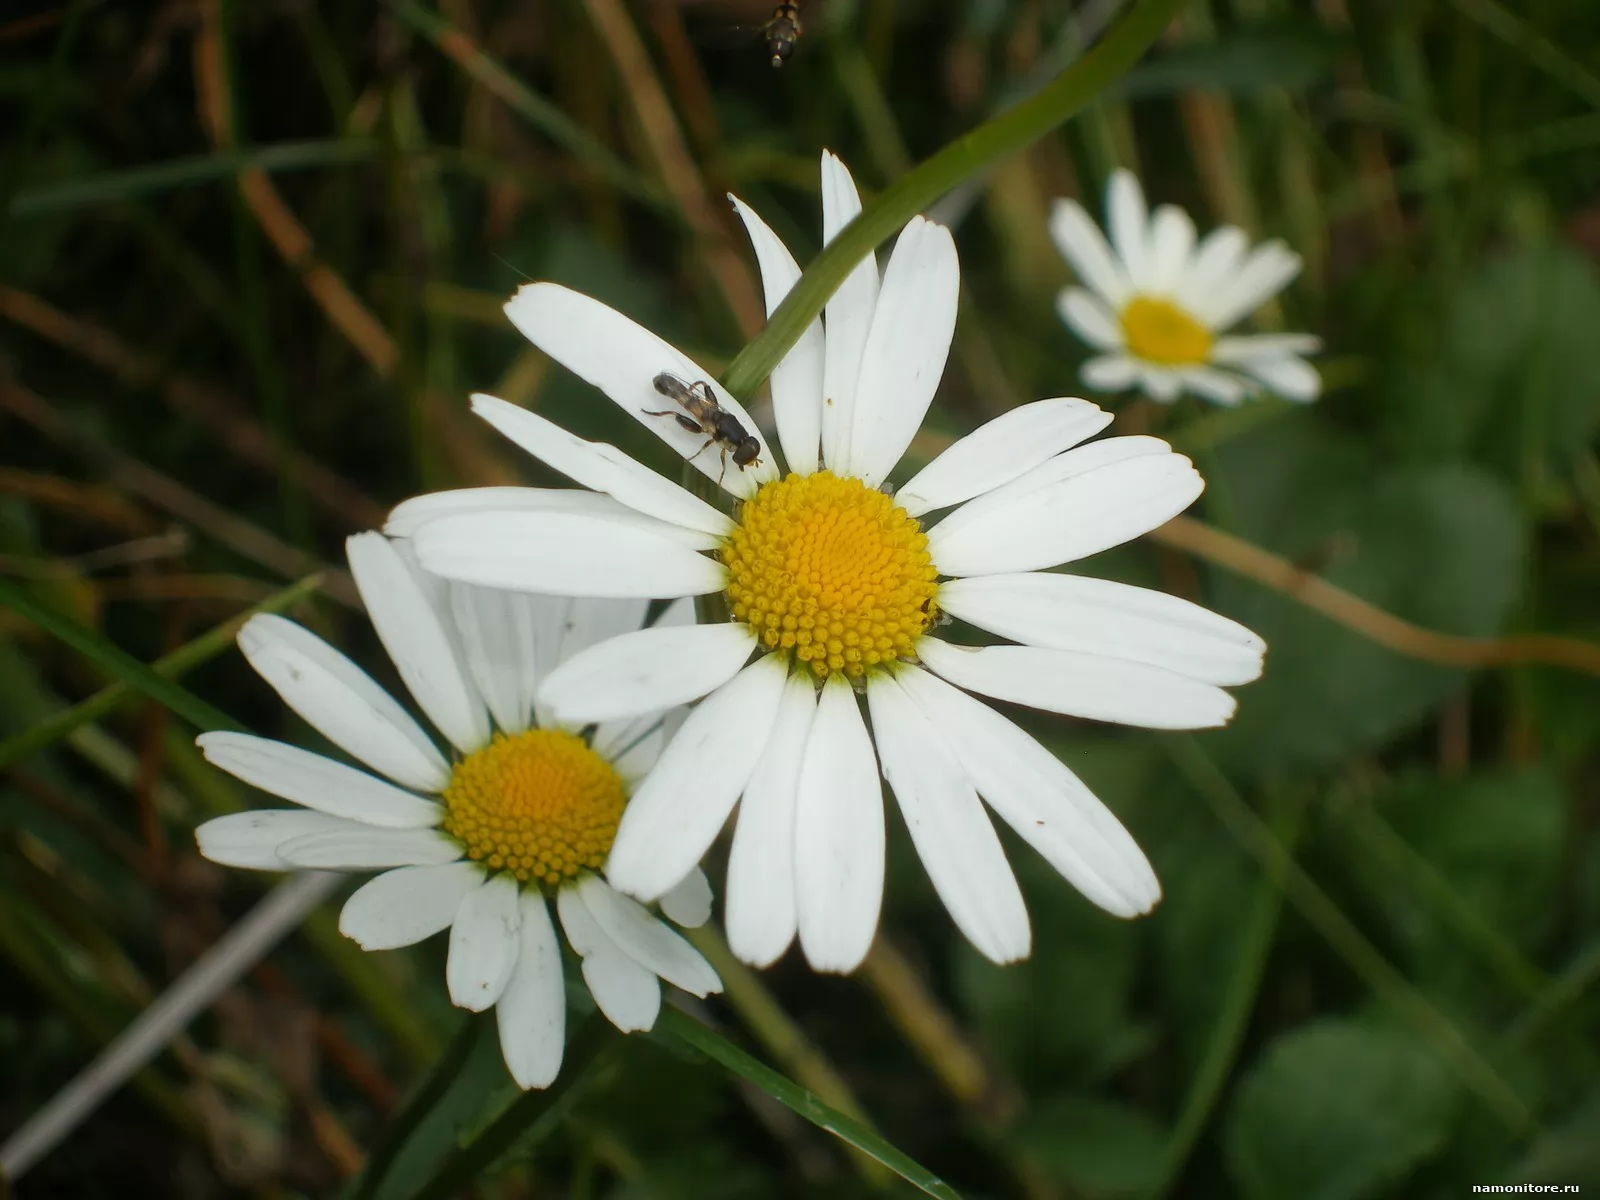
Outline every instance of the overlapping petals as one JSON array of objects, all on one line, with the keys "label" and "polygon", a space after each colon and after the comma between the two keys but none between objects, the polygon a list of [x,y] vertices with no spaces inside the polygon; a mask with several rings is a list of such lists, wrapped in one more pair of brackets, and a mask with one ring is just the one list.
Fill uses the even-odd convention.
[{"label": "overlapping petals", "polygon": [[[282,618],[258,616],[245,625],[238,640],[252,663],[292,707],[328,738],[387,778],[269,739],[229,732],[205,734],[198,743],[212,764],[299,807],[241,812],[208,821],[196,831],[202,854],[228,865],[267,870],[322,869],[381,871],[352,894],[341,911],[340,930],[367,949],[394,949],[449,931],[446,983],[453,1003],[476,1012],[496,1008],[504,1060],[522,1087],[546,1087],[560,1069],[565,1037],[565,995],[560,950],[543,891],[467,858],[462,843],[439,829],[447,810],[439,798],[454,770],[421,726],[365,673],[318,637]],[[366,533],[348,542],[351,569],[368,612],[412,697],[462,756],[482,750],[494,736],[530,730],[541,716],[535,684],[565,659],[640,626],[647,612],[642,599],[585,601],[493,590],[422,574],[408,544]],[[557,889],[558,905],[571,893],[601,919],[570,942],[603,979],[602,1010],[621,1013],[623,1029],[647,1029],[659,1008],[661,979],[703,996],[721,987],[713,969],[655,915],[593,873],[583,873]],[[396,513],[395,526],[421,529],[464,512],[504,516],[536,511],[557,517],[620,503],[578,492],[546,505],[514,488],[427,498]],[[664,746],[662,706],[594,727],[591,743],[625,781],[646,775]],[[693,864],[671,880],[663,910],[680,924],[702,924],[710,914],[710,889]],[[694,634],[687,605],[664,612],[658,626],[663,633]]]},{"label": "overlapping petals", "polygon": [[[1320,349],[1320,340],[1307,334],[1221,335],[1289,284],[1301,270],[1301,258],[1278,240],[1251,249],[1246,233],[1232,225],[1218,228],[1197,241],[1193,220],[1182,209],[1166,204],[1148,214],[1141,187],[1132,173],[1119,169],[1108,182],[1106,206],[1110,243],[1077,200],[1057,200],[1048,223],[1052,239],[1083,285],[1064,288],[1056,303],[1062,320],[1097,353],[1084,364],[1081,376],[1090,387],[1109,392],[1138,388],[1155,400],[1168,403],[1187,390],[1221,405],[1236,404],[1261,387],[1294,401],[1313,401],[1321,392],[1320,376],[1304,358]],[[1188,351],[1156,356],[1129,332],[1130,305],[1142,300],[1167,305],[1194,328]]]},{"label": "overlapping petals", "polygon": [[[922,633],[914,657],[868,670],[864,700],[841,672],[822,684],[738,621],[686,630],[647,628],[575,655],[543,679],[537,704],[566,721],[612,719],[700,700],[631,801],[606,868],[609,883],[644,902],[663,899],[699,862],[737,808],[725,903],[730,946],[744,960],[766,966],[797,938],[814,968],[849,972],[868,953],[877,924],[884,882],[884,777],[936,889],[967,938],[1001,963],[1029,953],[1028,917],[985,805],[1098,905],[1122,917],[1149,911],[1161,894],[1148,862],[1114,815],[1044,748],[969,692],[1075,716],[1159,728],[1206,728],[1227,720],[1234,700],[1222,689],[1258,676],[1264,647],[1251,632],[1190,603],[1117,583],[1046,572],[1138,537],[1184,511],[1204,487],[1191,462],[1154,437],[1094,438],[1111,417],[1083,399],[1057,398],[1021,406],[956,442],[904,484],[895,500],[925,524],[940,608],[1013,643],[971,649]],[[878,488],[897,466],[931,403],[952,338],[960,273],[948,231],[919,218],[902,232],[880,281],[874,255],[859,264],[773,380],[779,441],[796,475],[824,469]],[[1137,187],[1117,187],[1114,255],[1081,211],[1058,209],[1054,227],[1072,243],[1102,333],[1115,324],[1102,297],[1126,297],[1153,281],[1178,286],[1172,262],[1221,258],[1229,239],[1201,241],[1177,209],[1147,219]],[[402,505],[390,523],[410,533],[428,570],[482,582],[492,560],[524,561],[528,544],[562,540],[570,513],[542,500],[516,504],[497,494],[472,511],[470,500],[437,501],[436,516]],[[706,563],[702,592],[718,591],[719,560],[682,542],[683,561],[661,554],[620,556],[620,539],[605,534],[594,545],[607,564],[561,563],[542,550],[543,590],[564,594],[603,582],[600,595],[687,596],[688,557]],[[520,292],[518,325],[559,362],[577,360],[555,337],[654,345],[653,334],[619,331],[627,319],[565,289],[537,285],[540,319],[531,329]],[[715,536],[716,530],[661,480],[607,489],[630,513],[614,523],[679,521],[680,533]],[[747,206],[734,202],[754,244],[770,312],[798,278],[793,258]],[[635,412],[654,372],[678,367],[673,350],[617,370],[581,369],[618,405]],[[860,208],[848,171],[830,155],[822,163],[825,241]],[[748,499],[771,475],[734,475],[722,485],[735,499]],[[592,968],[622,995],[626,972],[604,961]],[[580,480],[548,454],[544,432],[526,448]],[[1306,343],[1277,341],[1272,352],[1288,354]]]}]

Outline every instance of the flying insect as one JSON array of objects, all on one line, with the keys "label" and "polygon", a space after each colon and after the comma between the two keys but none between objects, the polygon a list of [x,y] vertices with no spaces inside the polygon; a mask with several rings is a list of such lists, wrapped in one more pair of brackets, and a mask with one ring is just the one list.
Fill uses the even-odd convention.
[{"label": "flying insect", "polygon": [[777,5],[772,16],[762,28],[766,41],[771,63],[774,68],[780,68],[792,55],[803,31],[800,15],[800,4],[796,2],[785,2]]},{"label": "flying insect", "polygon": [[706,435],[707,439],[693,458],[715,443],[721,446],[722,470],[718,480],[720,486],[731,450],[734,465],[742,470],[752,464],[759,464],[760,444],[732,414],[721,408],[708,383],[700,381],[690,384],[664,371],[653,378],[653,386],[657,392],[682,406],[683,411],[665,410],[657,411],[645,410],[646,415],[671,416],[686,430]]}]

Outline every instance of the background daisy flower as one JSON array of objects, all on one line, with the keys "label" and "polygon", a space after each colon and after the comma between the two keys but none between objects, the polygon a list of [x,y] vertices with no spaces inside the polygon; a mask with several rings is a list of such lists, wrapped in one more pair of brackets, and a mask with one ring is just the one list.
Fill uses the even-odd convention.
[{"label": "background daisy flower", "polygon": [[[450,929],[446,977],[452,1003],[475,1012],[495,1006],[505,1064],[521,1087],[545,1087],[555,1078],[563,1056],[566,1002],[561,954],[546,899],[553,895],[561,925],[598,1007],[624,1032],[650,1029],[660,1008],[660,979],[701,997],[721,990],[717,974],[685,940],[598,875],[632,790],[659,756],[665,737],[659,710],[583,729],[551,720],[535,703],[536,682],[565,657],[623,630],[638,629],[646,613],[642,601],[581,601],[494,591],[430,578],[414,567],[403,545],[372,532],[348,539],[349,565],[374,627],[416,702],[454,749],[447,757],[406,710],[346,656],[290,620],[258,615],[241,629],[238,643],[251,664],[294,711],[376,775],[277,741],[234,732],[207,733],[197,740],[209,761],[246,782],[301,807],[247,811],[210,820],[195,831],[201,854],[225,865],[267,870],[314,869],[382,872],[354,892],[341,910],[340,930],[370,951],[405,946]],[[697,926],[709,918],[711,894],[702,872],[692,868],[660,896],[662,912],[681,925]],[[693,615],[687,604],[668,609],[661,623],[670,628]]]},{"label": "background daisy flower", "polygon": [[1247,235],[1235,226],[1220,226],[1197,244],[1194,222],[1181,208],[1168,204],[1149,214],[1140,184],[1132,173],[1122,168],[1113,173],[1107,187],[1107,216],[1111,245],[1077,200],[1057,199],[1049,224],[1053,240],[1085,286],[1069,286],[1060,293],[1057,307],[1064,322],[1100,353],[1083,364],[1082,378],[1090,387],[1109,392],[1138,388],[1157,401],[1172,402],[1184,390],[1229,406],[1262,385],[1290,400],[1309,401],[1320,395],[1320,376],[1303,357],[1320,349],[1320,339],[1308,334],[1222,334],[1288,284],[1301,271],[1301,258],[1276,239],[1250,250]]},{"label": "background daisy flower", "polygon": [[[955,923],[982,953],[1000,963],[1026,956],[1032,936],[1021,894],[980,798],[1097,905],[1124,917],[1149,911],[1161,893],[1145,856],[1110,811],[1033,738],[968,692],[1075,716],[1171,730],[1224,724],[1235,704],[1222,687],[1257,677],[1264,647],[1250,631],[1185,601],[1117,583],[1041,572],[1132,539],[1183,511],[1203,488],[1190,462],[1153,437],[1122,437],[1080,446],[1111,418],[1082,399],[1045,399],[1007,413],[954,444],[890,497],[881,487],[917,431],[941,377],[955,322],[960,273],[950,232],[919,217],[903,229],[882,277],[869,254],[771,376],[784,475],[764,441],[757,465],[722,475],[723,488],[741,503],[732,518],[608,446],[586,443],[539,416],[483,395],[473,408],[534,456],[607,497],[511,488],[476,502],[464,493],[409,501],[407,523],[424,566],[444,576],[491,586],[665,597],[723,593],[732,619],[724,623],[633,632],[596,645],[562,664],[541,684],[540,700],[569,722],[606,721],[703,697],[632,800],[605,870],[613,885],[644,900],[662,895],[701,858],[742,796],[727,878],[726,926],[735,953],[760,966],[774,961],[797,935],[813,968],[849,972],[869,950],[883,894],[885,826],[880,774],[891,784],[918,852]],[[662,410],[651,381],[660,370],[707,382],[721,403],[755,431],[741,408],[681,353],[600,302],[552,284],[529,284],[506,307],[512,320],[539,348],[593,384],[714,479],[721,464]],[[800,274],[792,255],[751,210],[734,200],[756,249],[770,313]],[[823,236],[830,239],[860,208],[853,181],[836,158],[823,157]],[[933,636],[942,611],[1017,643],[972,649]],[[925,532],[923,517],[953,509]]]}]

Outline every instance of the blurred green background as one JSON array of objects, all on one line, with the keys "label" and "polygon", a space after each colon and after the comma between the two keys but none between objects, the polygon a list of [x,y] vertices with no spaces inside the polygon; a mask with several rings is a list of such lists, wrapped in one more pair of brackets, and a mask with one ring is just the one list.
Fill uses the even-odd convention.
[{"label": "blurred green background", "polygon": [[[1107,172],[1132,166],[1152,199],[1291,243],[1307,267],[1260,324],[1324,337],[1325,398],[1308,408],[1268,400],[1230,411],[1097,398],[1192,455],[1210,484],[1188,527],[1099,557],[1089,569],[1191,596],[1259,630],[1271,651],[1230,729],[1190,738],[1019,715],[1121,814],[1154,860],[1167,897],[1151,917],[1126,924],[1097,911],[1014,840],[1007,842],[1035,921],[1032,961],[995,969],[953,932],[894,817],[880,947],[856,978],[814,978],[793,955],[761,977],[727,971],[729,994],[702,1014],[759,1057],[849,1107],[968,1197],[1455,1197],[1488,1183],[1600,1181],[1600,276],[1600,6],[1573,0],[1193,0],[1142,64],[1090,110],[932,210],[957,230],[965,294],[950,367],[916,455],[1027,399],[1073,393],[1083,350],[1055,318],[1052,298],[1069,276],[1044,232],[1050,199],[1077,194],[1097,214]],[[604,298],[718,370],[762,323],[752,258],[721,196],[735,190],[806,260],[818,249],[817,155],[838,151],[868,195],[1060,70],[1118,13],[1116,0],[810,0],[795,59],[772,71],[758,31],[772,4],[630,0],[469,0],[323,5],[295,0],[12,0],[0,26],[0,575],[150,662],[342,555],[342,539],[423,488],[519,481],[560,484],[468,416],[466,394],[491,390],[675,473],[665,448],[519,339],[498,308],[522,278],[554,279]],[[207,814],[260,801],[200,762],[182,719],[137,700],[0,769],[0,1136],[34,1112],[258,897],[267,881],[198,860],[190,830]],[[338,937],[327,908],[16,1188],[18,1196],[332,1195],[462,1021],[442,988],[442,943],[369,957]],[[505,1159],[479,1195],[644,1198],[909,1194],[760,1092],[649,1037],[633,1037],[543,1134]],[[100,667],[0,608],[0,739],[108,683]],[[231,650],[186,677],[186,686],[265,734],[307,738]],[[336,569],[294,612],[391,684],[393,675]],[[510,1093],[491,1038],[435,1135],[441,1145]],[[1432,636],[1576,638],[1469,645]]]}]

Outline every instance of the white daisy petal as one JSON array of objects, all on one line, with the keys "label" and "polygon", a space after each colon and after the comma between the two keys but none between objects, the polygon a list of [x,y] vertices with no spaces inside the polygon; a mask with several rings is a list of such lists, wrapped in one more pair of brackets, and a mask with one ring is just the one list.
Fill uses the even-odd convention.
[{"label": "white daisy petal", "polygon": [[582,957],[622,952],[603,933],[579,898],[575,887],[571,882],[561,885],[556,893],[558,914],[568,941],[574,951]]},{"label": "white daisy petal", "polygon": [[1107,211],[1112,243],[1127,272],[1134,291],[1146,291],[1150,288],[1151,266],[1148,244],[1148,222],[1145,198],[1137,178],[1127,169],[1117,169],[1112,174],[1107,185]]},{"label": "white daisy petal", "polygon": [[206,821],[195,829],[197,846],[202,856],[223,865],[258,870],[288,871],[294,866],[279,856],[278,849],[284,843],[306,834],[368,827],[320,812],[303,809],[280,810],[262,809],[229,814]]},{"label": "white daisy petal", "polygon": [[914,216],[901,233],[886,268],[872,324],[863,353],[848,437],[851,473],[874,488],[892,471],[919,428],[941,380],[954,331],[960,290],[959,264],[953,238],[947,228]]},{"label": "white daisy petal", "polygon": [[559,646],[553,666],[558,665],[578,654],[620,635],[640,631],[644,625],[650,602],[642,598],[587,600],[570,606],[563,622]]},{"label": "white daisy petal", "polygon": [[1322,350],[1322,340],[1314,335],[1293,333],[1270,333],[1227,336],[1218,338],[1213,343],[1210,357],[1212,362],[1220,364],[1245,365],[1255,359],[1274,359],[1312,354]]},{"label": "white daisy petal", "polygon": [[1151,220],[1149,249],[1150,259],[1150,290],[1157,293],[1168,293],[1174,290],[1185,274],[1196,239],[1196,231],[1193,220],[1180,208],[1169,204],[1158,207]]},{"label": "white daisy petal", "polygon": [[1190,366],[1181,369],[1179,373],[1183,387],[1190,392],[1225,406],[1233,406],[1242,401],[1251,388],[1246,381],[1230,373],[1203,366]]},{"label": "white daisy petal", "polygon": [[1003,485],[1106,428],[1113,417],[1088,401],[1074,398],[1058,398],[1031,402],[1000,415],[951,445],[908,481],[896,494],[896,502],[912,516],[958,504]]},{"label": "white daisy petal", "polygon": [[1281,358],[1255,358],[1245,361],[1241,367],[1285,399],[1304,402],[1316,399],[1321,390],[1321,378],[1315,367],[1297,357],[1286,356]]},{"label": "white daisy petal", "polygon": [[339,827],[305,833],[286,841],[278,847],[279,858],[299,868],[348,870],[381,869],[412,865],[440,865],[461,859],[461,847],[451,839],[433,829],[384,829],[347,821]]},{"label": "white daisy petal", "polygon": [[618,949],[608,953],[584,958],[582,964],[584,979],[601,1011],[622,1033],[650,1031],[659,1015],[661,994],[659,978]]},{"label": "white daisy petal", "polygon": [[1126,390],[1134,385],[1140,377],[1139,369],[1134,360],[1125,355],[1104,355],[1091,358],[1080,367],[1080,376],[1086,385],[1098,391],[1113,392]]},{"label": "white daisy petal", "polygon": [[618,892],[597,875],[584,875],[574,888],[586,908],[604,934],[634,960],[659,977],[694,995],[701,997],[722,991],[720,978],[710,965],[688,942],[632,899]]},{"label": "white daisy petal", "polygon": [[808,961],[814,970],[839,973],[854,971],[871,947],[882,902],[885,862],[885,831],[882,794],[873,747],[851,688],[837,672],[825,684],[802,756],[796,803],[795,838],[795,882],[799,939]]},{"label": "white daisy petal", "polygon": [[1184,310],[1198,314],[1212,300],[1224,283],[1237,273],[1249,248],[1249,239],[1243,230],[1234,226],[1223,226],[1209,232],[1198,244],[1182,277],[1174,290],[1174,298]]},{"label": "white daisy petal", "polygon": [[571,603],[567,598],[540,596],[450,581],[448,593],[449,605],[467,666],[499,729],[509,733],[523,732],[529,725],[533,711],[533,684],[541,677],[542,665],[553,659],[545,634]]},{"label": "white daisy petal", "polygon": [[1243,626],[1191,602],[1161,592],[1107,580],[1073,575],[1031,572],[953,580],[939,586],[938,607],[963,620],[1023,645],[1074,651],[1154,665],[1205,683],[1226,687],[1250,682],[1260,676],[1265,646],[1261,638]]},{"label": "white daisy petal", "polygon": [[[815,319],[771,373],[770,386],[779,438],[789,470],[804,477],[817,469],[820,445],[825,344],[821,318]],[[769,318],[800,277],[800,268],[789,251],[759,216],[737,197],[729,196],[751,239],[763,283],[766,312]]]},{"label": "white daisy petal", "polygon": [[1106,438],[1080,446],[1052,457],[1021,475],[1014,480],[959,507],[942,521],[947,536],[971,521],[983,519],[1014,504],[1021,499],[1043,491],[1065,480],[1132,458],[1171,454],[1170,444],[1145,434]]},{"label": "white daisy petal", "polygon": [[720,591],[727,582],[723,565],[680,544],[662,531],[672,528],[656,521],[656,528],[594,515],[573,513],[491,512],[439,518],[419,528],[413,539],[419,560],[426,569],[445,578],[487,586],[557,595],[588,597],[674,597]]},{"label": "white daisy petal", "polygon": [[1077,287],[1067,287],[1058,294],[1057,309],[1062,320],[1087,344],[1098,350],[1119,350],[1125,345],[1125,338],[1118,318],[1100,299],[1085,289]]},{"label": "white daisy petal", "polygon": [[442,865],[401,867],[376,876],[352,893],[340,912],[339,931],[368,951],[393,949],[413,945],[451,926],[463,897],[483,884],[483,870],[473,862],[463,860]]},{"label": "white daisy petal", "polygon": [[[721,486],[736,497],[747,500],[759,484],[777,477],[777,469],[757,427],[745,409],[702,368],[666,342],[622,314],[592,298],[554,283],[523,285],[504,309],[514,325],[536,346],[602,392],[711,479],[723,476]],[[718,455],[703,452],[704,435],[684,429],[673,417],[650,414],[673,410],[673,403],[654,389],[653,379],[660,373],[670,373],[686,383],[707,382],[720,405],[763,445],[759,462],[742,469],[731,465],[723,473]]]},{"label": "white daisy petal", "polygon": [[1302,259],[1277,240],[1256,246],[1236,273],[1223,282],[1216,291],[1201,299],[1195,312],[1214,329],[1226,329],[1281,290],[1301,271]]},{"label": "white daisy petal", "polygon": [[1116,260],[1099,228],[1076,200],[1058,199],[1053,207],[1049,223],[1049,231],[1058,249],[1074,270],[1082,283],[1093,290],[1111,306],[1120,308],[1131,295],[1132,288],[1125,267]]},{"label": "white daisy petal", "polygon": [[709,920],[712,912],[713,898],[711,886],[703,870],[696,867],[681,881],[661,897],[659,902],[662,912],[675,923],[684,928],[698,928]]},{"label": "white daisy petal", "polygon": [[1020,889],[974,788],[932,723],[888,674],[877,674],[869,679],[868,698],[874,737],[884,776],[892,788],[915,847],[936,890],[960,930],[979,951],[996,963],[1005,964],[1026,957],[1031,949],[1031,927]]},{"label": "white daisy petal", "polygon": [[[853,425],[853,411],[863,354],[879,296],[879,276],[875,254],[869,251],[828,301],[824,310],[825,332],[821,443],[823,465],[840,475],[852,474],[849,436]],[[838,158],[825,151],[821,160],[821,172],[824,246],[861,211],[860,199],[850,173]]]},{"label": "white daisy petal", "polygon": [[514,970],[495,1008],[503,1058],[513,1079],[524,1089],[548,1087],[556,1078],[564,1055],[566,1000],[560,949],[544,898],[536,890],[528,889],[519,898],[520,918],[519,943]]},{"label": "white daisy petal", "polygon": [[453,1005],[475,1012],[485,1011],[499,1000],[515,968],[519,946],[521,914],[518,882],[506,872],[491,876],[461,899],[451,929],[446,970],[447,985]]},{"label": "white daisy petal", "polygon": [[612,767],[632,789],[641,784],[660,757],[668,741],[665,723],[657,716],[654,726],[627,744],[626,749],[612,760]]},{"label": "white daisy petal", "polygon": [[1225,725],[1237,706],[1232,696],[1222,689],[1148,664],[1071,651],[1007,645],[983,647],[956,646],[927,636],[918,642],[917,654],[929,669],[960,687],[999,699],[1076,717],[1156,729],[1195,729]]},{"label": "white daisy petal", "polygon": [[643,629],[607,640],[565,661],[546,677],[538,697],[563,723],[578,725],[625,717],[687,703],[714,691],[738,673],[757,646],[757,637],[748,624],[732,623]]},{"label": "white daisy petal", "polygon": [[561,888],[557,895],[557,906],[563,928],[573,949],[583,958],[583,975],[598,1007],[617,1028],[624,1032],[643,1032],[653,1027],[660,1009],[660,987],[658,977],[635,961],[605,936],[572,886]]},{"label": "white daisy petal", "polygon": [[383,531],[392,538],[408,538],[427,522],[442,517],[485,512],[576,512],[631,520],[638,514],[611,496],[580,489],[547,489],[511,486],[498,486],[448,490],[414,497],[401,503],[390,512]]},{"label": "white daisy petal", "polygon": [[641,464],[609,443],[592,443],[578,437],[536,413],[487,394],[475,393],[471,399],[473,412],[534,457],[592,491],[609,495],[631,509],[660,520],[718,537],[724,536],[734,527],[731,519],[686,489]]},{"label": "white daisy petal", "polygon": [[351,536],[346,542],[349,565],[372,624],[406,686],[433,724],[463,753],[469,753],[489,741],[490,730],[487,712],[471,683],[443,621],[406,562],[384,534],[371,532]]},{"label": "white daisy petal", "polygon": [[985,800],[1014,831],[1095,904],[1118,916],[1133,917],[1149,911],[1160,898],[1160,887],[1146,857],[1120,822],[1066,766],[1023,730],[986,705],[924,670],[908,667],[897,674],[898,682],[934,723]]},{"label": "white daisy petal", "polygon": [[438,803],[413,795],[359,770],[290,745],[242,733],[219,731],[202,734],[196,741],[208,761],[254,787],[306,807],[378,827],[415,828],[436,826],[444,812]]},{"label": "white daisy petal", "polygon": [[[1203,482],[1186,457],[1171,453],[1144,453],[1026,491],[1019,490],[1030,481],[1026,476],[1006,486],[1018,490],[1003,498],[1000,491],[979,499],[952,514],[929,532],[929,551],[942,574],[953,576],[996,574],[1045,569],[1097,553],[1150,531],[1185,510],[1203,491]],[[1053,460],[1035,471],[1052,470]]]},{"label": "white daisy petal", "polygon": [[1141,386],[1148,396],[1159,403],[1173,403],[1182,392],[1181,378],[1177,372],[1171,369],[1141,362],[1140,366]]},{"label": "white daisy petal", "polygon": [[785,952],[797,932],[794,845],[799,774],[804,750],[817,705],[814,685],[807,671],[789,677],[770,736],[741,801],[727,869],[724,920],[729,946],[737,957],[759,967],[769,966]]},{"label": "white daisy petal", "polygon": [[440,792],[449,780],[449,767],[426,733],[394,699],[349,659],[310,632],[279,616],[264,613],[251,618],[240,630],[237,641],[248,661],[289,707],[340,748],[401,785],[426,792]]},{"label": "white daisy petal", "polygon": [[748,781],[768,738],[783,690],[786,666],[783,656],[767,655],[744,669],[695,708],[625,809],[605,872],[613,885],[644,901],[653,901],[675,885],[703,857]]}]

